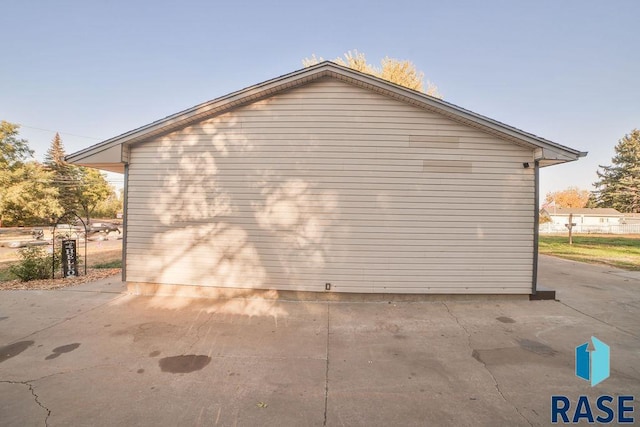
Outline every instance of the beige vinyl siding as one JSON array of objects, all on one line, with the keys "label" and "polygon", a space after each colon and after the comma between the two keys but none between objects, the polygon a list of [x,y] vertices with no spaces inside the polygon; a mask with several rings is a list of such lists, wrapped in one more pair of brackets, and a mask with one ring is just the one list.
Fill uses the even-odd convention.
[{"label": "beige vinyl siding", "polygon": [[533,149],[515,145],[433,113],[336,80],[324,79],[243,107],[173,133],[131,147],[128,190],[127,280],[135,282],[292,290],[324,291],[327,282],[333,292],[485,293],[530,293],[532,276],[534,168],[524,169],[521,163],[533,161]]}]

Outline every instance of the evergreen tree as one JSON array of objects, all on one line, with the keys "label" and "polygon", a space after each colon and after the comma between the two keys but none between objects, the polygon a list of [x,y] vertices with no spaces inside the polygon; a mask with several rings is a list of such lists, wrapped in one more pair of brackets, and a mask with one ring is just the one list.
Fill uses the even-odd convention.
[{"label": "evergreen tree", "polygon": [[56,133],[51,143],[50,147],[47,151],[45,155],[45,159],[44,163],[50,167],[63,166],[67,165],[64,159],[65,155],[64,147],[59,133]]},{"label": "evergreen tree", "polygon": [[71,165],[65,161],[65,150],[60,135],[56,133],[46,154],[44,163],[48,169],[52,172],[52,186],[57,189],[58,195],[58,201],[64,212],[76,212],[80,207],[78,201],[80,190],[80,175],[78,171],[78,167]]},{"label": "evergreen tree", "polygon": [[612,159],[612,166],[600,166],[601,170],[597,171],[599,179],[595,184],[597,191],[598,206],[615,208],[621,212],[632,213],[640,213],[640,130],[634,129],[619,141],[615,149],[615,155]]},{"label": "evergreen tree", "polygon": [[587,208],[596,208],[598,207],[598,203],[597,196],[594,192],[590,192],[589,195],[587,202],[585,206]]}]

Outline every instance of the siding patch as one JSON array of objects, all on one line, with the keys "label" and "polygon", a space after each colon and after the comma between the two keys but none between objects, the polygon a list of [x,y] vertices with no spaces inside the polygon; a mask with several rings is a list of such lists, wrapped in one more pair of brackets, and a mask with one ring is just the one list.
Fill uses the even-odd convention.
[{"label": "siding patch", "polygon": [[423,160],[423,172],[434,173],[472,173],[472,162],[468,161],[442,160]]},{"label": "siding patch", "polygon": [[460,144],[460,138],[455,136],[422,135],[409,135],[409,147],[428,148],[459,148]]}]

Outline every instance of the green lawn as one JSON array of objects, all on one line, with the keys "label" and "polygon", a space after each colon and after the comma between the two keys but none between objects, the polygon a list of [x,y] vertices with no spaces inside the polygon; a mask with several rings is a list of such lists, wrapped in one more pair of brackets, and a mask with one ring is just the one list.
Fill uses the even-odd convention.
[{"label": "green lawn", "polygon": [[640,236],[634,238],[628,237],[595,236],[591,235],[578,235],[573,237],[573,245],[568,245],[568,236],[556,236],[540,235],[539,246],[539,253],[577,261],[604,264],[628,270],[640,271]]}]

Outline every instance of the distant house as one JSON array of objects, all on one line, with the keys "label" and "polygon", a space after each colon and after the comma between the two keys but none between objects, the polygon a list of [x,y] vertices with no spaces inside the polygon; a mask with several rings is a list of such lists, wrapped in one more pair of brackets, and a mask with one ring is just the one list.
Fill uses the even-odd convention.
[{"label": "distant house", "polygon": [[449,103],[332,63],[323,62],[202,104],[141,127],[66,157],[71,163],[125,173],[125,229],[123,275],[132,291],[147,293],[159,288],[166,292],[214,294],[225,289],[366,293],[453,294],[532,294],[536,291],[538,169],[542,167],[576,160],[587,154],[536,136]]},{"label": "distant house", "polygon": [[550,218],[552,223],[558,225],[563,226],[568,223],[569,215],[573,215],[573,222],[580,226],[599,225],[612,225],[621,223],[624,215],[615,209],[611,208],[561,208],[550,207],[541,209],[541,215]]},{"label": "distant house", "polygon": [[636,224],[640,224],[640,213],[624,213],[623,216],[622,222],[625,224],[635,225]]},{"label": "distant house", "polygon": [[572,231],[578,233],[590,233],[633,234],[640,233],[640,215],[636,214],[629,214],[622,213],[612,208],[562,208],[548,207],[540,210],[540,214],[541,218],[549,218],[547,222],[542,221],[540,225],[540,231],[549,233],[566,232],[567,230],[566,226],[569,222],[569,215],[572,214],[572,221],[575,225]]}]

